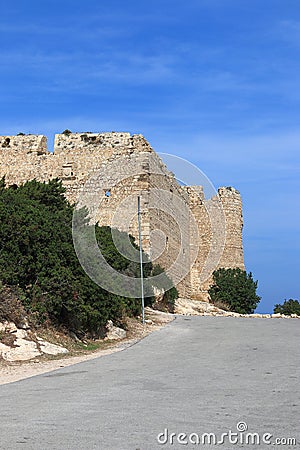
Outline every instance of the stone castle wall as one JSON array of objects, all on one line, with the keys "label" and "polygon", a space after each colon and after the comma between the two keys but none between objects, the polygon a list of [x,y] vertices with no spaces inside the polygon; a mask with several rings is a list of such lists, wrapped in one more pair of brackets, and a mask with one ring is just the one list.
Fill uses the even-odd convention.
[{"label": "stone castle wall", "polygon": [[[205,200],[201,186],[181,187],[143,136],[112,132],[113,133],[64,133],[55,136],[54,153],[48,152],[46,136],[37,135],[0,136],[0,177],[5,176],[7,184],[21,184],[30,179],[45,181],[55,178],[60,178],[66,189],[66,195],[71,203],[75,203],[80,192],[91,175],[101,172],[101,179],[95,178],[92,185],[98,209],[97,220],[100,225],[114,226],[138,238],[136,207],[137,195],[141,196],[143,247],[158,264],[167,269],[174,260],[172,271],[176,280],[185,268],[190,269],[182,281],[176,285],[181,296],[204,300],[208,300],[207,290],[212,278],[203,281],[203,274],[209,269],[206,265],[206,260],[212,259],[212,265],[218,256],[217,267],[239,267],[244,269],[242,238],[242,206],[240,194],[234,188],[220,188],[217,194],[223,206],[223,218],[226,223],[226,233],[223,252],[214,258],[212,249],[218,250],[222,243],[222,231],[218,232],[218,226],[222,227],[222,218],[216,208],[216,200]],[[197,238],[201,246],[196,250]],[[211,217],[216,218],[212,227]],[[176,263],[178,255],[180,263]]]},{"label": "stone castle wall", "polygon": [[[210,273],[219,268],[239,268],[245,271],[242,237],[243,224],[242,207],[242,200],[239,192],[231,187],[225,187],[219,188],[216,196],[208,200],[204,198],[202,187],[198,186],[186,186],[182,188],[189,194],[189,206],[197,222],[198,228],[198,237],[199,247],[196,261],[192,264],[190,273],[191,281],[191,297],[198,300],[209,301],[208,290],[212,281],[212,276],[206,276]],[[190,237],[190,247],[198,243],[192,234]]]}]

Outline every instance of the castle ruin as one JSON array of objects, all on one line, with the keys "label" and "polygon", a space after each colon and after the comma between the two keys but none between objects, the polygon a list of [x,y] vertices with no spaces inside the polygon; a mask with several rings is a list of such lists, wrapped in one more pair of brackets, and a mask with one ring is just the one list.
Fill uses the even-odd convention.
[{"label": "castle ruin", "polygon": [[[114,225],[122,231],[129,231],[138,241],[138,230],[136,217],[132,216],[127,219],[130,206],[126,199],[141,197],[142,217],[142,233],[143,247],[153,261],[165,268],[181,254],[181,262],[174,270],[179,272],[182,265],[189,267],[188,273],[177,284],[180,296],[205,301],[210,300],[207,291],[211,282],[211,272],[219,267],[245,269],[242,240],[243,219],[240,193],[231,187],[219,188],[216,197],[209,200],[205,199],[202,186],[181,186],[143,136],[125,132],[97,133],[77,133],[65,132],[55,136],[53,153],[48,150],[46,136],[34,135],[0,136],[0,177],[5,176],[7,185],[20,184],[33,179],[43,182],[56,178],[60,179],[66,189],[66,196],[71,203],[76,203],[81,191],[91,176],[98,171],[102,173],[101,187],[94,185],[99,211],[97,218],[99,225]],[[213,230],[211,217],[215,217],[218,224],[217,211],[214,205],[221,203],[225,226],[224,243],[217,227]],[[170,196],[175,196],[180,200],[180,208],[174,204],[171,197],[165,210],[155,206],[154,196],[158,197],[160,191]],[[215,266],[205,267],[208,256],[218,249],[220,250]],[[176,220],[179,215],[185,228],[184,234]],[[197,228],[192,227],[190,217],[183,211],[189,211]],[[114,182],[117,170],[120,182]],[[114,175],[108,171],[110,167],[114,167]],[[133,165],[136,169],[136,174],[130,169]],[[116,210],[118,220],[114,223]],[[201,244],[196,248],[197,239]],[[206,269],[207,274],[202,276]]]}]

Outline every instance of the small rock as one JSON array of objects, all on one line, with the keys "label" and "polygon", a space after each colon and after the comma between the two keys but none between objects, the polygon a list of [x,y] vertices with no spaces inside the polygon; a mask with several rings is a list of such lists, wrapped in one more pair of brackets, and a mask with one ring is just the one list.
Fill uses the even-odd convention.
[{"label": "small rock", "polygon": [[26,338],[27,336],[27,331],[23,329],[17,329],[15,333],[16,337],[22,339]]},{"label": "small rock", "polygon": [[145,319],[145,323],[147,324],[151,324],[151,325],[155,323],[153,321],[149,319]]},{"label": "small rock", "polygon": [[0,331],[2,332],[4,331],[10,333],[14,333],[18,330],[17,329],[16,325],[12,322],[4,321],[6,322],[0,323]]},{"label": "small rock", "polygon": [[69,351],[65,348],[61,346],[54,344],[48,342],[43,340],[39,340],[40,351],[43,353],[51,355],[65,354]]},{"label": "small rock", "polygon": [[30,327],[27,319],[24,319],[22,324],[20,325],[19,326],[20,329],[29,330],[30,330]]},{"label": "small rock", "polygon": [[126,331],[121,328],[117,327],[114,326],[112,321],[110,319],[107,324],[107,330],[108,330],[105,340],[117,340],[124,339],[126,336]]}]

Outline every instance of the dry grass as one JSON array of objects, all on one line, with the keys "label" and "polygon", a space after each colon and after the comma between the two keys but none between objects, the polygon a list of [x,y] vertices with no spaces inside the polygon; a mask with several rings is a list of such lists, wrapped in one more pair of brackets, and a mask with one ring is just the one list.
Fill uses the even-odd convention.
[{"label": "dry grass", "polygon": [[9,322],[15,322],[16,326],[20,326],[24,324],[26,316],[25,310],[20,300],[19,300],[17,292],[13,289],[9,287],[3,286],[0,282],[0,322],[8,321]]}]

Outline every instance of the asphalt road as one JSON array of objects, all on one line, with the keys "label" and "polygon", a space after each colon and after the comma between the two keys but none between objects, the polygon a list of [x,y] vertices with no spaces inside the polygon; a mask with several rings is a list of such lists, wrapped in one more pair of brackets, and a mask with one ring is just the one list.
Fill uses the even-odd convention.
[{"label": "asphalt road", "polygon": [[[0,387],[0,449],[72,449],[137,450],[201,448],[222,448],[226,449],[245,448],[253,449],[272,448],[276,438],[296,438],[299,444],[280,445],[275,448],[289,449],[300,448],[299,420],[300,416],[299,379],[300,353],[300,320],[275,319],[271,320],[212,317],[178,317],[174,322],[135,345],[123,351]],[[202,445],[203,433],[214,433],[218,445]],[[253,437],[255,444],[241,444],[247,433],[256,433],[260,436]],[[206,443],[214,437],[204,437]],[[235,434],[221,436],[230,431]]]}]

